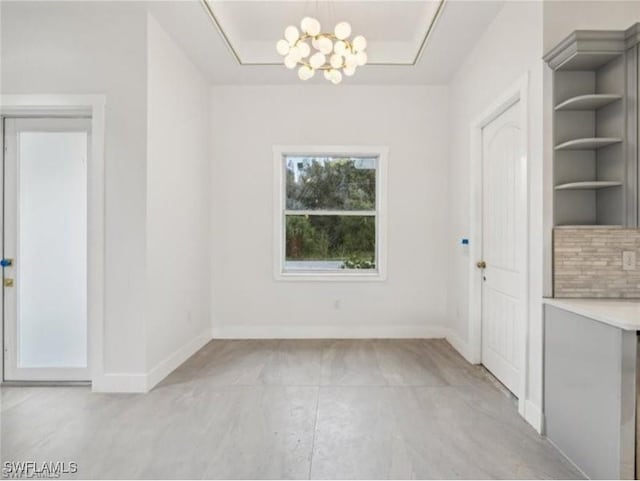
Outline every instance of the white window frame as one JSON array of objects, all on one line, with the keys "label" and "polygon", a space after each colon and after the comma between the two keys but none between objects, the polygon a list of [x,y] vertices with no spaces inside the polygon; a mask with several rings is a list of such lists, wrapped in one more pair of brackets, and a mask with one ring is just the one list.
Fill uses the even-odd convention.
[{"label": "white window frame", "polygon": [[[380,146],[319,146],[305,145],[301,146],[273,146],[274,177],[274,275],[276,280],[290,281],[386,281],[387,255],[386,225],[387,217],[387,204],[386,200],[388,147]],[[347,270],[343,272],[333,271],[319,271],[315,272],[307,271],[294,272],[285,270],[286,228],[285,217],[286,211],[286,165],[284,161],[286,156],[315,156],[375,157],[378,159],[376,171],[376,206],[375,210],[376,224],[376,269],[371,271]],[[345,215],[355,215],[360,213],[345,211]],[[303,216],[306,211],[299,211]],[[315,211],[316,214],[323,211]]]}]

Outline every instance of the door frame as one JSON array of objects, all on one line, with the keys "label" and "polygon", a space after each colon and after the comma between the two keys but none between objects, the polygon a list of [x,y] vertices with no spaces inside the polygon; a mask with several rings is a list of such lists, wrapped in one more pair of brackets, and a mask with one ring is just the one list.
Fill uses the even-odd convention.
[{"label": "door frame", "polygon": [[[87,193],[87,286],[88,343],[90,374],[93,392],[99,390],[104,382],[104,289],[105,267],[105,214],[104,197],[105,193],[104,152],[105,118],[106,97],[102,95],[0,95],[0,117],[36,117],[41,116],[58,117],[90,116],[91,126],[91,161],[88,166]],[[0,358],[1,382],[4,382],[4,318],[0,324],[0,334],[2,334],[3,354]],[[3,182],[0,186],[0,200],[4,202]],[[0,250],[4,240],[0,238]],[[4,160],[4,146],[1,147]]]},{"label": "door frame", "polygon": [[482,363],[482,279],[481,272],[476,266],[476,262],[482,259],[483,251],[483,171],[482,134],[483,128],[501,115],[516,103],[520,103],[520,117],[525,168],[523,172],[524,179],[524,191],[521,196],[519,210],[524,210],[527,214],[523,224],[525,244],[523,248],[525,259],[522,318],[525,322],[519,333],[521,373],[517,395],[518,399],[518,411],[521,416],[526,417],[525,412],[527,393],[528,372],[529,304],[529,216],[529,159],[528,90],[528,71],[505,91],[471,123],[470,182],[470,241],[468,330],[469,334],[468,355],[470,362],[478,364]]}]

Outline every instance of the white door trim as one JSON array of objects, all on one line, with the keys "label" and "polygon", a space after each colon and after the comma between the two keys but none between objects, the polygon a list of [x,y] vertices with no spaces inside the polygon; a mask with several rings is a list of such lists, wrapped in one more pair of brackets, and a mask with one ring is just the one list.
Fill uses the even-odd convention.
[{"label": "white door trim", "polygon": [[[105,111],[106,97],[102,95],[1,95],[0,100],[0,116],[71,116],[86,115],[91,117],[92,140],[91,145],[91,161],[88,167],[88,235],[87,239],[88,283],[88,327],[92,390],[97,391],[104,382],[104,359],[103,355],[104,311],[105,224],[104,207],[104,155]],[[4,356],[0,356],[0,372],[4,373]],[[4,328],[4,323],[0,323],[0,334]]]},{"label": "white door trim", "polygon": [[476,262],[480,260],[483,252],[482,211],[483,192],[482,159],[482,129],[515,104],[520,102],[523,150],[525,154],[524,186],[525,190],[520,200],[525,203],[524,207],[527,214],[523,227],[526,231],[522,237],[526,240],[523,248],[526,258],[525,280],[522,318],[524,322],[519,337],[521,357],[520,361],[521,371],[518,393],[518,411],[524,418],[527,395],[528,361],[529,296],[528,292],[529,276],[529,212],[528,189],[529,166],[528,117],[528,72],[501,95],[480,115],[471,123],[470,184],[470,227],[469,300],[468,329],[469,335],[468,354],[469,362],[482,363],[482,282],[481,273],[476,266]]}]

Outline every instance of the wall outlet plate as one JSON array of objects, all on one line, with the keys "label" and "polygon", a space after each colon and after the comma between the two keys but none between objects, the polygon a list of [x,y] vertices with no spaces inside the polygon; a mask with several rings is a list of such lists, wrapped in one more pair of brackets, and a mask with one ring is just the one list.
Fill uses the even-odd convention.
[{"label": "wall outlet plate", "polygon": [[623,251],[622,256],[622,264],[623,270],[636,270],[636,251]]}]

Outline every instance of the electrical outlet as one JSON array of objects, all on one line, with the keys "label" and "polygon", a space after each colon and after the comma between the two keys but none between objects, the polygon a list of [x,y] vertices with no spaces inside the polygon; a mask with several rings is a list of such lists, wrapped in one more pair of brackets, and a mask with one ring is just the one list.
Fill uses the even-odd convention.
[{"label": "electrical outlet", "polygon": [[636,251],[623,251],[622,256],[622,264],[623,270],[636,270]]}]

